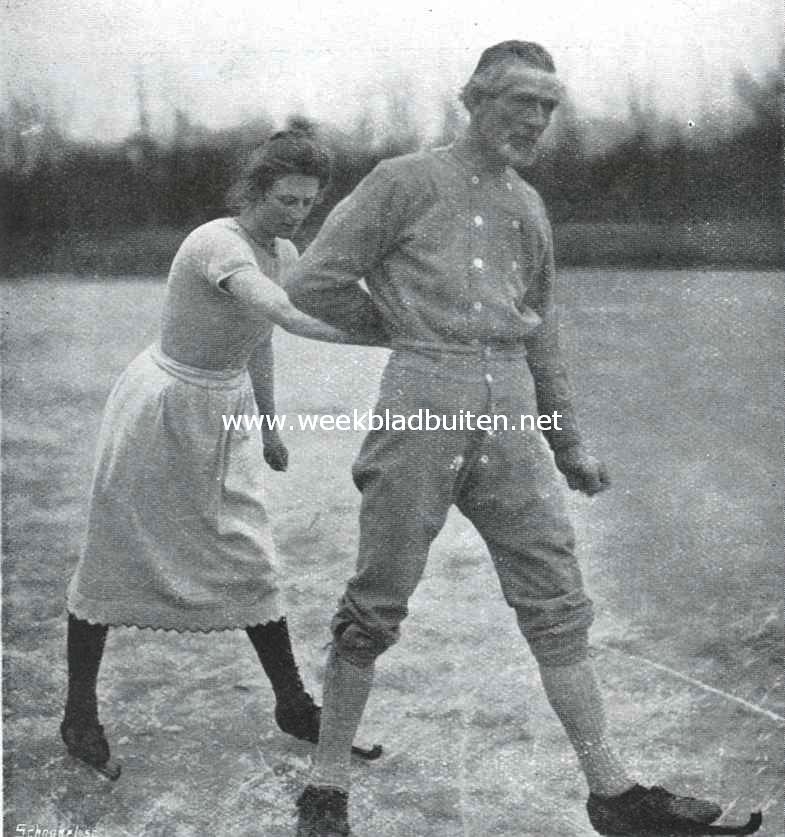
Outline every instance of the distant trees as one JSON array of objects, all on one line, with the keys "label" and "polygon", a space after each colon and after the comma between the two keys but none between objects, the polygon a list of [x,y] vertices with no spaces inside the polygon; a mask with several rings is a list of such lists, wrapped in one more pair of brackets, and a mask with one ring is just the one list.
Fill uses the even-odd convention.
[{"label": "distant trees", "polygon": [[[781,219],[783,78],[776,70],[759,82],[742,70],[734,78],[738,104],[734,123],[696,130],[664,118],[633,96],[625,119],[588,119],[569,100],[561,106],[539,165],[523,174],[543,193],[554,221],[656,221],[742,217]],[[139,90],[140,130],[126,141],[108,146],[70,141],[45,106],[13,99],[0,118],[0,225],[9,241],[34,241],[41,245],[68,233],[157,225],[187,227],[225,212],[224,197],[245,156],[274,130],[272,120],[265,115],[230,130],[211,131],[193,122],[185,111],[176,111],[171,135],[166,141],[150,134],[143,86]],[[362,113],[348,130],[322,125],[321,132],[334,151],[335,171],[332,185],[303,235],[306,240],[330,208],[382,159],[414,150],[427,142],[438,144],[451,141],[465,123],[465,114],[456,99],[444,99],[431,139],[425,137],[404,79],[388,90],[387,99]]]},{"label": "distant trees", "polygon": [[[560,111],[555,140],[539,165],[525,175],[543,192],[554,220],[640,220],[657,221],[744,218],[782,219],[782,124],[783,78],[781,72],[772,71],[760,82],[741,70],[736,76],[735,87],[739,101],[732,124],[679,125],[646,106],[638,96],[631,96],[626,120],[600,123],[584,121],[568,101]],[[587,150],[587,140],[596,138],[591,151]]]}]

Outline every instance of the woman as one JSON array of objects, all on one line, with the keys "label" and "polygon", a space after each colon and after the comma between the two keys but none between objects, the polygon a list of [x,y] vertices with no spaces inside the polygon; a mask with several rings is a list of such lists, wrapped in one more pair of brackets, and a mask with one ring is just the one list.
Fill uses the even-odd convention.
[{"label": "woman", "polygon": [[172,262],[163,309],[160,340],[135,359],[117,382],[108,400],[99,437],[85,546],[68,590],[68,693],[61,733],[69,753],[115,779],[121,768],[112,758],[97,713],[96,682],[108,627],[121,625],[181,631],[246,630],[275,692],[275,721],[284,732],[314,743],[318,737],[320,711],[301,682],[279,600],[270,527],[262,501],[262,457],[274,470],[286,470],[288,453],[276,430],[250,431],[225,428],[223,416],[274,414],[272,331],[275,323],[293,333],[318,340],[375,344],[374,336],[350,335],[298,312],[290,303],[279,282],[298,257],[290,238],[309,213],[329,177],[329,158],[307,135],[290,131],[273,135],[253,159],[239,185],[240,213],[204,224],[187,237]]}]

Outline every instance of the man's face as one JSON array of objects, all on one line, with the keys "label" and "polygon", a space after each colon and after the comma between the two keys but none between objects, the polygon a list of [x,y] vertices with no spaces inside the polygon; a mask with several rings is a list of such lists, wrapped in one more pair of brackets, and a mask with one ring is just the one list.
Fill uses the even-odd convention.
[{"label": "man's face", "polygon": [[319,180],[315,177],[297,174],[288,174],[277,179],[262,197],[258,199],[254,205],[254,227],[263,233],[289,239],[309,215],[319,191]]},{"label": "man's face", "polygon": [[499,81],[498,94],[483,98],[472,113],[472,120],[485,152],[490,159],[516,168],[531,165],[536,158],[536,147],[543,133],[549,124],[553,111],[558,103],[558,82],[553,74],[519,63],[508,67]]}]

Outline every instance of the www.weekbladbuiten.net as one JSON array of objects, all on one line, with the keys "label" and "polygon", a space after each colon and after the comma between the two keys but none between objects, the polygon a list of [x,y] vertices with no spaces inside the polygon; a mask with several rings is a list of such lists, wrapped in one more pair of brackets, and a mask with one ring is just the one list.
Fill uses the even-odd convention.
[{"label": "www.weekbladbuiten.net", "polygon": [[446,414],[435,413],[426,408],[409,414],[396,413],[386,409],[382,412],[354,410],[350,413],[328,414],[238,414],[222,415],[223,430],[250,431],[351,431],[405,430],[428,431],[481,431],[491,433],[511,431],[544,430],[562,430],[559,422],[563,414],[557,411],[550,414],[522,414],[515,419],[503,414],[485,414],[461,409],[458,413]]}]

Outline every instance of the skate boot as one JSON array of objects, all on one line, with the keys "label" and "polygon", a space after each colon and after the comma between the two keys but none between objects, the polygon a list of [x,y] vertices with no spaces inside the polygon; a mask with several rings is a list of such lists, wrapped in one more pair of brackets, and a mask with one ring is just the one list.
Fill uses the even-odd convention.
[{"label": "skate boot", "polygon": [[297,805],[299,810],[296,837],[352,837],[348,819],[348,793],[335,788],[308,785],[298,800]]},{"label": "skate boot", "polygon": [[73,757],[85,763],[113,781],[118,779],[121,773],[121,767],[120,763],[112,759],[103,727],[96,720],[86,722],[67,718],[62,721],[60,728],[61,735],[69,754]]},{"label": "skate boot", "polygon": [[616,797],[604,797],[591,793],[587,805],[588,816],[595,831],[603,835],[617,835],[625,837],[674,837],[678,835],[743,835],[755,833],[761,827],[761,813],[753,813],[746,824],[738,826],[711,825],[722,813],[722,809],[713,802],[687,797],[679,797],[659,786],[649,788],[637,785]]}]

